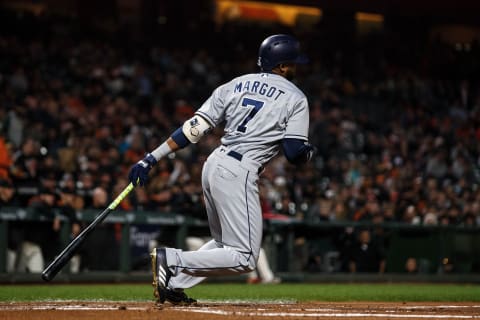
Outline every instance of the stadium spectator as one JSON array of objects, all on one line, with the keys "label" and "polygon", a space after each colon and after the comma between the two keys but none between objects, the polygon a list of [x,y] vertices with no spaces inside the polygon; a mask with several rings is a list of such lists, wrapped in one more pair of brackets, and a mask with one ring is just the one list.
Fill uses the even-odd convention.
[{"label": "stadium spectator", "polygon": [[376,273],[384,273],[386,267],[385,254],[380,246],[376,243],[372,241],[371,236],[371,232],[368,230],[361,230],[358,235],[358,241],[353,247],[351,252],[349,268],[351,273],[359,272]]},{"label": "stadium spectator", "polygon": [[405,272],[409,274],[417,274],[419,270],[418,268],[417,259],[416,259],[412,257],[408,257],[405,263]]},{"label": "stadium spectator", "polygon": [[[7,272],[15,272],[18,254],[22,239],[22,227],[21,223],[14,221],[8,221],[8,231],[6,264],[6,268],[5,268]],[[14,207],[19,205],[15,189],[13,185],[9,180],[0,177],[0,209],[7,207]]]},{"label": "stadium spectator", "polygon": [[0,133],[0,179],[8,179],[9,177],[9,169],[12,163],[12,157],[11,159],[10,149],[5,140],[4,136]]},{"label": "stadium spectator", "polygon": [[[57,203],[58,214],[64,217],[65,221],[62,223],[69,223],[70,227],[70,234],[69,236],[70,240],[74,238],[80,234],[81,230],[81,225],[77,217],[77,210],[83,209],[83,199],[77,195],[75,191],[74,183],[72,180],[71,183],[64,183],[64,186],[59,190],[58,195],[59,199]],[[80,269],[80,255],[78,254],[72,257],[70,261],[70,272],[74,273],[78,273]],[[46,261],[50,261],[55,257],[51,257]]]},{"label": "stadium spectator", "polygon": [[34,138],[26,138],[26,140],[22,142],[21,148],[14,153],[13,158],[13,164],[11,168],[11,175],[17,189],[17,192],[20,199],[21,203],[26,205],[32,197],[36,195],[38,191],[40,175],[39,169],[41,161],[40,152],[40,145]]},{"label": "stadium spectator", "polygon": [[[79,270],[85,271],[98,270],[114,270],[118,267],[119,251],[119,243],[121,230],[119,229],[119,225],[110,223],[104,223],[96,227],[96,232],[92,233],[86,240],[84,245],[80,251],[78,256]],[[88,208],[93,209],[99,213],[103,211],[108,206],[109,202],[112,198],[106,188],[99,186],[92,191],[92,205]],[[118,186],[114,190],[118,192]],[[104,253],[99,256],[98,252]]]},{"label": "stadium spectator", "polygon": [[37,195],[30,200],[29,205],[33,208],[34,220],[23,223],[23,231],[18,260],[17,270],[21,272],[39,273],[42,272],[45,266],[45,261],[50,261],[58,251],[60,242],[59,235],[61,225],[61,221],[59,217],[55,215],[54,210],[56,204],[57,196],[54,190],[46,188],[42,188]]}]

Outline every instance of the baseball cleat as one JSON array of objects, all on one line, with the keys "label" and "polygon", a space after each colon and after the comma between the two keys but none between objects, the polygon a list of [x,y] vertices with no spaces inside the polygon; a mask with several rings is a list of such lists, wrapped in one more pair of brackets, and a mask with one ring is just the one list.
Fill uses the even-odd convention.
[{"label": "baseball cleat", "polygon": [[152,286],[154,287],[154,295],[157,302],[162,304],[165,302],[167,294],[167,287],[171,276],[171,272],[168,267],[167,263],[166,254],[165,248],[154,248],[150,254],[151,258],[151,264],[152,268],[153,280]]},{"label": "baseball cleat", "polygon": [[194,299],[189,297],[185,294],[183,290],[177,290],[165,289],[164,295],[166,300],[167,301],[173,304],[178,305],[187,305],[196,304],[197,302],[198,301]]},{"label": "baseball cleat", "polygon": [[168,288],[168,283],[172,275],[171,271],[168,267],[166,259],[166,253],[165,248],[154,248],[150,254],[151,260],[153,279],[154,295],[157,303],[163,304],[166,301],[178,305],[180,304],[185,305],[189,305],[198,302],[194,299],[190,298],[181,290],[173,290]]}]

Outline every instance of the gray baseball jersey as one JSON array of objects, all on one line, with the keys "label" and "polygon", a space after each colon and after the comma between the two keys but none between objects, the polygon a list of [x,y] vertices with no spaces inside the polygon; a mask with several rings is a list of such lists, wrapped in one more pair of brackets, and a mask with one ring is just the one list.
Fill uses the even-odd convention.
[{"label": "gray baseball jersey", "polygon": [[284,138],[308,139],[309,116],[307,98],[293,83],[278,75],[267,73],[242,75],[217,88],[196,113],[206,119],[213,127],[225,122],[225,134],[221,140],[222,144],[208,158],[204,165],[202,173],[202,184],[210,229],[213,239],[198,250],[188,252],[172,248],[166,248],[167,262],[173,274],[168,286],[172,289],[188,288],[199,283],[206,277],[216,275],[225,275],[249,272],[255,268],[260,249],[262,236],[262,215],[257,185],[259,169],[278,153],[279,145]]},{"label": "gray baseball jersey", "polygon": [[263,164],[267,162],[278,153],[279,143],[283,138],[293,138],[308,140],[309,118],[307,97],[293,83],[278,75],[267,73],[259,73],[255,74],[248,74],[237,78],[217,88],[209,98],[196,113],[208,120],[213,127],[226,120],[225,133],[221,140],[222,144],[246,156]]}]

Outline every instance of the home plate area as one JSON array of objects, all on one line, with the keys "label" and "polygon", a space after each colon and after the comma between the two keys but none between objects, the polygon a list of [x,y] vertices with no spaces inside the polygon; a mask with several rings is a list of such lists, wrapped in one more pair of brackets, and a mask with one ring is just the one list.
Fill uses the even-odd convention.
[{"label": "home plate area", "polygon": [[202,301],[194,306],[173,306],[168,304],[157,306],[149,302],[122,302],[50,301],[48,302],[30,302],[0,303],[0,319],[89,319],[93,318],[100,319],[152,319],[152,317],[160,319],[190,320],[223,319],[286,319],[328,319],[332,318],[371,319],[480,319],[480,303],[433,303],[407,302],[403,303],[371,302],[310,302],[306,303],[284,302],[220,302]]}]

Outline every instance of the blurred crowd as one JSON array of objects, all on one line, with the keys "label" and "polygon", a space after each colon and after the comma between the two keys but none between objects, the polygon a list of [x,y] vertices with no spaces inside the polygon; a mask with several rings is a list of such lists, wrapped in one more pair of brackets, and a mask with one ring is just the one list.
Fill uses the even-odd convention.
[{"label": "blurred crowd", "polygon": [[[265,217],[284,217],[311,222],[326,221],[348,221],[399,222],[408,224],[474,226],[479,224],[480,191],[479,184],[480,94],[478,78],[480,62],[479,45],[474,43],[467,52],[432,38],[421,45],[389,34],[370,35],[355,44],[329,45],[320,29],[299,36],[313,63],[300,70],[296,84],[306,93],[310,103],[310,138],[319,151],[314,161],[301,168],[293,167],[280,155],[271,162],[260,178],[260,193]],[[69,37],[67,26],[50,23],[41,37],[28,37],[8,33],[0,34],[0,206],[57,207],[73,220],[72,236],[82,228],[74,216],[77,210],[104,208],[127,184],[129,167],[161,143],[197,109],[215,87],[237,75],[258,71],[255,65],[259,40],[271,32],[268,28],[249,37],[234,26],[226,27],[202,47],[178,46],[158,41],[143,46],[95,37]],[[137,188],[120,206],[119,210],[174,212],[205,218],[200,181],[201,166],[208,155],[219,143],[223,128],[217,129],[197,144],[160,161],[151,173],[151,178],[146,188]],[[59,231],[58,221],[48,229]]]}]

